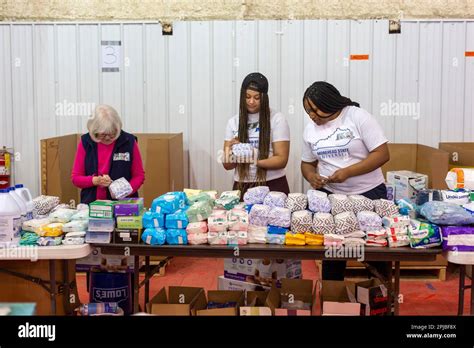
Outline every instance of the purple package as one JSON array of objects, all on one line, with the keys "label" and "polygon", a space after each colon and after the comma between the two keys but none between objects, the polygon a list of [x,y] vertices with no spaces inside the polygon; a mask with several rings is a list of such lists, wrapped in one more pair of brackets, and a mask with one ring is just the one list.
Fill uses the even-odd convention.
[{"label": "purple package", "polygon": [[115,217],[116,216],[138,216],[140,215],[142,210],[143,210],[144,202],[143,198],[134,198],[136,199],[119,200],[114,206]]},{"label": "purple package", "polygon": [[442,228],[443,241],[442,244],[443,250],[448,251],[461,251],[459,252],[468,251],[474,251],[474,227],[466,226],[446,226]]}]

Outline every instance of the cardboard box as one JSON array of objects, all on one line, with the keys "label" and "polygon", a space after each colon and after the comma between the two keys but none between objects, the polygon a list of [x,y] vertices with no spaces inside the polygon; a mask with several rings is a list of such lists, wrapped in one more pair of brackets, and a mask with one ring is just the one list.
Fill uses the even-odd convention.
[{"label": "cardboard box", "polygon": [[[112,270],[130,270],[134,269],[134,256],[114,255],[102,254],[101,249],[97,247],[93,247],[91,252],[88,256],[77,260],[76,265],[76,271],[89,271],[93,267],[99,266],[103,269]],[[143,257],[140,258],[140,264],[142,261]]]},{"label": "cardboard box", "polygon": [[239,308],[245,304],[243,291],[229,291],[213,290],[209,290],[207,296],[209,302],[219,303],[236,302],[236,307],[229,308],[225,308],[203,309],[197,311],[197,316],[237,316],[239,312]]},{"label": "cardboard box", "polygon": [[202,288],[190,287],[170,286],[168,290],[168,296],[165,288],[162,288],[150,301],[146,306],[147,313],[162,316],[185,316],[196,315],[197,310],[205,309],[207,304],[204,289]]},{"label": "cardboard box", "polygon": [[236,291],[234,290],[247,291],[251,291],[268,290],[272,287],[268,286],[264,286],[250,282],[245,282],[226,278],[223,276],[219,276],[218,279],[218,290],[229,290]]},{"label": "cardboard box", "polygon": [[114,206],[114,212],[116,217],[131,216],[138,216],[142,214],[143,214],[144,206],[144,200],[143,198],[139,198],[137,199],[132,199],[117,201]]},{"label": "cardboard box", "polygon": [[[266,300],[266,304],[271,310],[273,315],[286,316],[291,316],[295,315],[302,316],[312,315],[314,309],[315,299],[315,293],[313,290],[313,284],[312,280],[298,279],[281,279],[281,288],[273,287],[272,288],[269,293]],[[298,308],[298,304],[305,303],[309,305],[309,308]]]},{"label": "cardboard box", "polygon": [[474,142],[463,142],[455,143],[447,142],[439,143],[439,149],[446,151],[449,155],[449,169],[460,167],[474,167]]},{"label": "cardboard box", "polygon": [[[176,134],[151,134],[134,134],[137,138],[144,166],[146,179],[139,192],[140,197],[144,197],[144,205],[149,208],[153,199],[167,192],[174,191],[182,191],[184,187],[184,173],[183,138],[182,133]],[[80,201],[80,190],[73,185],[70,178],[76,151],[81,135],[77,134],[45,139],[41,140],[41,193],[60,197],[61,202]]]},{"label": "cardboard box", "polygon": [[270,291],[246,291],[246,306],[240,307],[240,316],[271,316],[272,312],[270,308],[266,305],[266,300]]},{"label": "cardboard box", "polygon": [[106,244],[111,243],[112,239],[112,236],[113,232],[89,232],[89,230],[86,234],[85,242],[87,243]]},{"label": "cardboard box", "polygon": [[404,199],[411,199],[415,198],[418,191],[427,188],[428,182],[428,176],[424,174],[414,172],[405,170],[401,170],[399,171],[389,171],[386,175],[386,179],[388,183],[394,185],[395,200]]},{"label": "cardboard box", "polygon": [[143,212],[141,215],[135,216],[117,216],[116,219],[117,224],[117,228],[122,229],[142,229],[143,227],[143,221],[142,223],[143,216]]},{"label": "cardboard box", "polygon": [[114,232],[114,243],[119,244],[139,244],[141,240],[142,229],[121,229],[117,228]]},{"label": "cardboard box", "polygon": [[88,231],[91,232],[113,232],[115,228],[115,221],[112,217],[112,219],[106,218],[89,218],[88,227]]},{"label": "cardboard box", "polygon": [[371,279],[366,281],[356,283],[356,296],[357,302],[362,303],[361,310],[361,314],[367,316],[375,316],[386,315],[388,311],[388,293],[387,288],[383,285],[379,279]]},{"label": "cardboard box", "polygon": [[114,216],[114,202],[110,200],[97,200],[89,204],[89,217],[94,218],[112,219]]},{"label": "cardboard box", "polygon": [[347,281],[323,281],[321,283],[320,295],[321,311],[322,316],[360,316],[361,304],[356,302],[355,293],[355,284]]},{"label": "cardboard box", "polygon": [[449,158],[449,153],[443,150],[433,148],[428,146],[416,144],[390,144],[389,142],[390,160],[382,168],[384,175],[389,171],[406,170],[428,175],[428,188],[441,189],[448,189],[445,181],[446,173],[448,172]]},{"label": "cardboard box", "polygon": [[228,279],[236,280],[244,282],[250,282],[264,286],[271,287],[275,280],[279,285],[281,278],[297,279],[301,277],[301,260],[269,259],[255,259],[233,258],[231,259],[224,259],[224,277]]}]

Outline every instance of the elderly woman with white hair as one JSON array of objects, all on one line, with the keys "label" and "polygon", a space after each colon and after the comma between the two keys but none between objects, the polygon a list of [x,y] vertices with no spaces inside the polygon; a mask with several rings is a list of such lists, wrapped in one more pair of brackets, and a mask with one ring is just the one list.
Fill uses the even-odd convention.
[{"label": "elderly woman with white hair", "polygon": [[107,105],[98,105],[95,109],[94,113],[87,123],[88,132],[82,136],[78,146],[71,176],[73,184],[81,189],[81,203],[88,204],[98,199],[112,199],[108,187],[113,181],[122,177],[128,180],[133,189],[133,193],[128,197],[138,197],[137,191],[143,184],[145,177],[142,160],[135,136],[122,130],[122,122],[115,109]]}]

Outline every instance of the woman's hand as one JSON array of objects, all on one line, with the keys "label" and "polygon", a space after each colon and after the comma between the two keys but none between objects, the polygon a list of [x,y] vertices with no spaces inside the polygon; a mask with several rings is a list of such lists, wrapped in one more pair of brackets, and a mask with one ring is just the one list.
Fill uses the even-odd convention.
[{"label": "woman's hand", "polygon": [[112,183],[112,179],[107,175],[102,175],[104,176],[94,176],[92,180],[94,186],[108,187]]},{"label": "woman's hand", "polygon": [[319,189],[324,187],[328,181],[326,178],[321,176],[317,173],[311,173],[313,174],[309,175],[308,181],[310,184],[314,189]]},{"label": "woman's hand", "polygon": [[351,175],[350,170],[347,168],[337,169],[328,179],[328,182],[333,183],[342,183],[348,179]]}]

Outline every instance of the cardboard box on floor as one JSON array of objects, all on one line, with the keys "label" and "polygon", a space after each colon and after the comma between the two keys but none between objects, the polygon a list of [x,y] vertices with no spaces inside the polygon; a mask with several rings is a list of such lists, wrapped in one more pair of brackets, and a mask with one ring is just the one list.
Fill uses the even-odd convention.
[{"label": "cardboard box on floor", "polygon": [[199,316],[237,316],[239,312],[240,307],[245,305],[245,296],[244,291],[230,291],[210,290],[207,294],[208,302],[222,303],[231,302],[236,302],[236,307],[229,308],[225,308],[205,309],[197,310],[196,315]]},{"label": "cardboard box on floor", "polygon": [[387,171],[391,171],[406,170],[428,175],[429,184],[428,188],[447,189],[445,178],[448,171],[449,155],[446,151],[419,144],[393,144],[389,143],[390,161],[383,166],[382,169],[385,177]]},{"label": "cardboard box on floor", "polygon": [[[145,181],[139,192],[140,197],[144,197],[146,207],[150,207],[152,200],[160,195],[170,191],[181,191],[184,187],[183,154],[183,144],[182,133],[177,134],[133,134],[137,137],[145,171]],[[80,201],[80,190],[71,183],[71,173],[77,148],[81,135],[76,134],[62,136],[41,140],[41,193],[60,197],[61,202]]]},{"label": "cardboard box on floor", "polygon": [[[281,288],[273,287],[272,288],[269,293],[266,300],[266,305],[271,309],[272,315],[285,316],[310,316],[314,311],[313,307],[315,304],[315,291],[313,291],[313,284],[312,280],[300,279],[281,279]],[[299,310],[282,308],[282,303],[284,302],[290,304],[294,303],[297,301],[301,301],[304,303],[311,303],[310,310],[304,309]]]},{"label": "cardboard box on floor", "polygon": [[388,309],[388,290],[382,283],[379,279],[372,278],[368,280],[356,283],[356,296],[357,302],[361,303],[361,314],[367,316],[374,316],[387,315]]},{"label": "cardboard box on floor", "polygon": [[266,305],[266,300],[270,291],[246,291],[246,306],[240,307],[240,316],[271,316],[272,312],[270,308]]},{"label": "cardboard box on floor", "polygon": [[164,287],[153,297],[147,305],[147,313],[162,316],[185,316],[196,315],[197,310],[205,309],[207,305],[204,289],[203,288],[189,287],[176,287],[170,286],[168,290],[168,295]]},{"label": "cardboard box on floor", "polygon": [[449,169],[460,167],[474,167],[474,142],[451,143],[443,142],[439,144],[439,149],[446,151],[449,155]]},{"label": "cardboard box on floor", "polygon": [[320,286],[318,299],[320,304],[320,314],[324,316],[360,316],[361,304],[356,302],[355,293],[355,283],[347,281],[324,281],[318,282],[317,287]]}]

